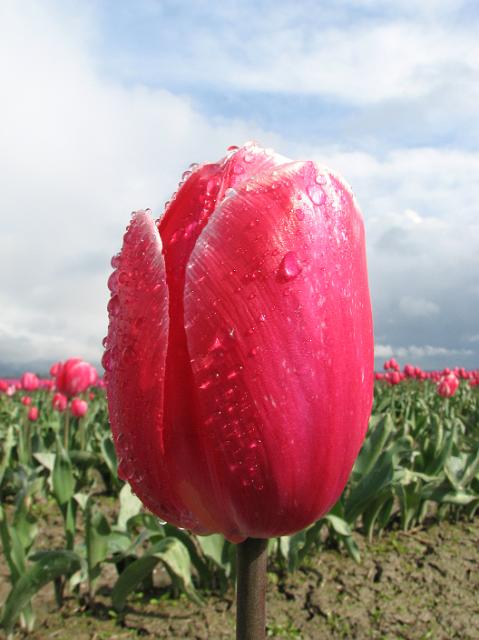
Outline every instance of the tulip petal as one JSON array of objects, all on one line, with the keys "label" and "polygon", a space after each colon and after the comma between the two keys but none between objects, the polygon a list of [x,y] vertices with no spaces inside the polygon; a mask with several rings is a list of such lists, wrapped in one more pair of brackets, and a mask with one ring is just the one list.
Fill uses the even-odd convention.
[{"label": "tulip petal", "polygon": [[210,500],[224,506],[226,526],[238,536],[272,537],[299,530],[325,513],[337,500],[345,484],[367,428],[373,385],[373,344],[362,218],[350,190],[332,173],[309,162],[295,162],[267,169],[241,184],[219,204],[201,234],[188,261],[184,293],[184,316],[188,347],[195,384],[193,400],[203,432],[199,437],[211,479]]},{"label": "tulip petal", "polygon": [[194,398],[194,383],[185,330],[184,313],[184,286],[187,264],[196,242],[216,207],[226,193],[233,192],[235,187],[263,168],[275,166],[281,158],[250,143],[216,164],[206,164],[185,174],[186,178],[168,206],[165,214],[159,222],[159,229],[164,249],[165,269],[169,295],[169,317],[168,348],[165,369],[164,440],[170,478],[184,504],[197,515],[202,524],[213,531],[223,531],[230,540],[237,542],[241,540],[230,531],[224,504],[211,499],[213,488],[209,471],[207,445],[199,431]]},{"label": "tulip petal", "polygon": [[125,235],[122,252],[115,258],[117,269],[110,281],[112,296],[108,305],[110,318],[107,347],[103,360],[107,382],[110,420],[119,458],[119,474],[128,481],[137,495],[148,508],[162,518],[178,526],[186,527],[201,533],[205,531],[176,495],[168,474],[163,441],[163,415],[165,368],[168,330],[168,296],[161,240],[156,226],[148,212],[139,211],[135,214]]}]

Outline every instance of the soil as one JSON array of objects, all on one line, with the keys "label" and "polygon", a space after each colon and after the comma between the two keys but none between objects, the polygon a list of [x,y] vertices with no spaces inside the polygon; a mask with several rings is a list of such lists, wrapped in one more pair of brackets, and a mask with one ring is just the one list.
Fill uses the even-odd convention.
[{"label": "soil", "polygon": [[[479,639],[479,518],[471,522],[435,524],[426,529],[407,532],[391,532],[370,544],[358,535],[357,540],[362,556],[361,565],[335,550],[326,550],[308,558],[306,565],[294,573],[283,573],[273,566],[268,574],[267,609],[267,638],[332,639],[395,639],[426,640]],[[56,608],[51,586],[45,587],[33,600],[37,616],[36,627],[28,639],[85,640],[129,640],[138,637],[207,640],[234,640],[234,594],[232,589],[224,595],[203,593],[205,603],[202,607],[192,603],[183,596],[174,600],[163,586],[130,599],[124,612],[120,616],[111,610],[109,596],[114,574],[105,567],[94,606],[87,607],[74,598],[68,598],[60,610]],[[2,558],[0,562],[0,602],[4,600],[9,588],[6,566]],[[52,543],[56,533],[51,529],[44,542]],[[15,640],[28,636],[19,629],[14,635]]]}]

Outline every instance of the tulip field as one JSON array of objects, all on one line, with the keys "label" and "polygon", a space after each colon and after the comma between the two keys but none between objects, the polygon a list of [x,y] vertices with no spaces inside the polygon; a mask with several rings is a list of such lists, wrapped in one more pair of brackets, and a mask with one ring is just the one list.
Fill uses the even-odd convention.
[{"label": "tulip field", "polygon": [[[52,617],[68,610],[73,624],[84,615],[108,619],[108,635],[94,635],[95,629],[83,637],[137,637],[136,631],[129,631],[124,618],[148,597],[160,614],[163,603],[184,609],[186,618],[191,607],[200,612],[213,596],[219,602],[230,602],[235,570],[235,546],[220,535],[197,536],[171,526],[148,513],[118,474],[117,460],[108,421],[104,388],[88,364],[75,361],[82,384],[65,389],[61,370],[53,370],[55,379],[40,381],[28,374],[20,380],[0,380],[0,536],[3,553],[0,577],[2,598],[1,627],[8,636],[23,637],[28,631],[38,638],[67,636],[48,634],[47,609]],[[462,529],[478,522],[474,518],[479,507],[479,373],[460,370],[426,373],[408,365],[402,373],[395,361],[389,361],[385,373],[376,374],[374,405],[368,433],[346,488],[337,504],[325,517],[297,534],[269,540],[270,581],[283,584],[311,567],[312,559],[333,551],[343,564],[343,581],[348,582],[348,570],[374,560],[374,550],[382,541],[414,538],[418,531]],[[341,624],[341,610],[321,614],[321,606],[307,606],[305,617],[328,625],[330,637],[352,637]],[[269,616],[268,637],[319,637],[296,622],[277,622]],[[157,637],[232,637],[228,624],[214,636],[190,634],[185,627],[179,636],[174,636],[162,616],[158,617]],[[397,637],[453,637],[445,635],[405,635]],[[370,629],[363,637],[379,637]],[[472,633],[455,637],[478,637]]]}]

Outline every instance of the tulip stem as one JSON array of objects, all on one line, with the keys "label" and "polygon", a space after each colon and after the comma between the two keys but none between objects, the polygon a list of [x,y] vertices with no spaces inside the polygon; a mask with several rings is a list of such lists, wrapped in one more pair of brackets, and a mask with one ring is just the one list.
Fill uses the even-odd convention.
[{"label": "tulip stem", "polygon": [[264,640],[266,628],[265,607],[266,581],[267,551],[268,539],[261,539],[249,538],[237,545],[237,589],[236,640]]}]

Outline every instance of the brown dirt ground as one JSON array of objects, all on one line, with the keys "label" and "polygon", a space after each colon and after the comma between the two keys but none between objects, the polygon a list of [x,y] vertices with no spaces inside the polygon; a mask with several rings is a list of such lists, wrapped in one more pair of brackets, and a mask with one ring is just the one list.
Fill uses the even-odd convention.
[{"label": "brown dirt ground", "polygon": [[[271,567],[267,597],[267,638],[297,638],[306,640],[337,639],[428,640],[479,639],[479,518],[472,522],[444,523],[408,533],[391,532],[370,544],[357,535],[363,560],[359,565],[337,551],[326,550],[309,558],[303,568],[292,574],[284,574]],[[45,587],[33,600],[37,616],[36,628],[28,639],[85,640],[128,640],[139,637],[207,640],[234,639],[234,594],[231,589],[226,595],[206,595],[203,607],[193,604],[183,597],[173,600],[161,587],[131,599],[120,617],[111,610],[108,593],[114,575],[106,567],[101,579],[101,586],[93,610],[82,607],[76,599],[69,598],[61,610],[55,609],[52,586]],[[9,591],[6,566],[3,557],[0,561],[0,603]],[[46,543],[55,541],[54,527],[41,535]],[[28,637],[20,630],[14,635],[15,639]],[[161,581],[161,576],[156,576],[155,582]]]}]

